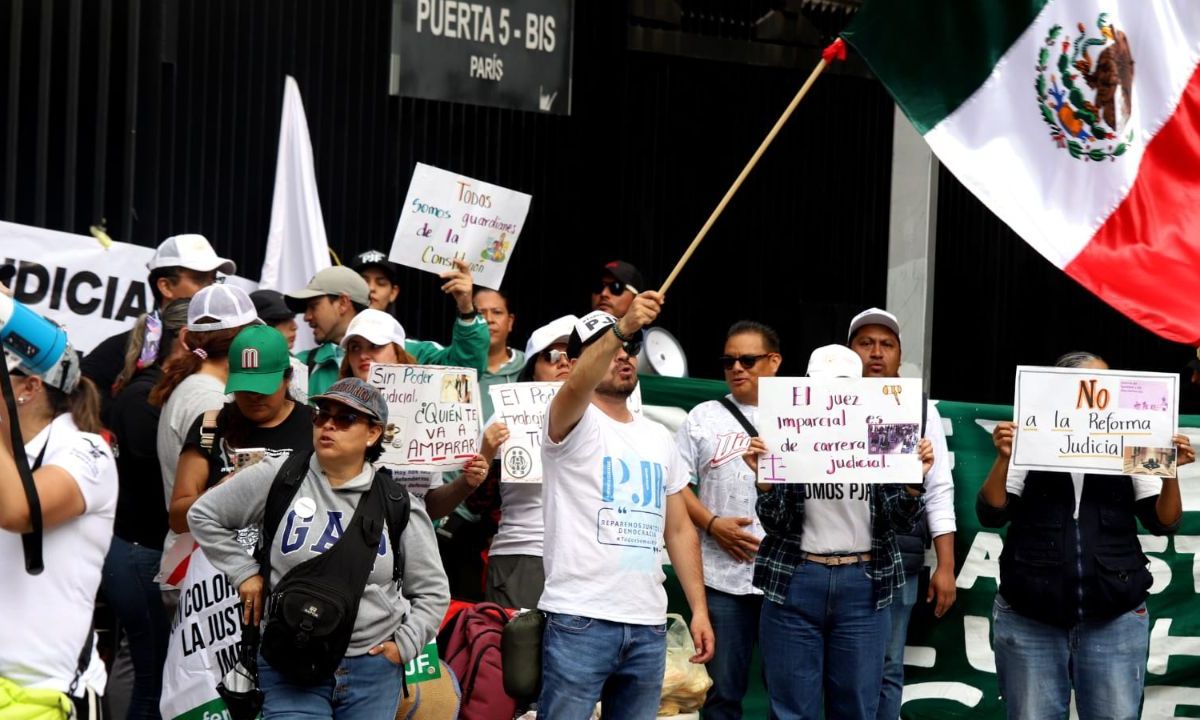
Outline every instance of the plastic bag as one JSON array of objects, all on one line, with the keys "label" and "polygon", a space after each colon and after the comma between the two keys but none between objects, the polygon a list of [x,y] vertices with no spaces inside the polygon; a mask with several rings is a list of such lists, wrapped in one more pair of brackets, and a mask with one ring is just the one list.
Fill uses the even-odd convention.
[{"label": "plastic bag", "polygon": [[695,655],[696,651],[688,626],[682,616],[670,613],[667,617],[667,654],[659,716],[695,712],[701,708],[712,683],[704,665],[691,663],[688,659]]}]

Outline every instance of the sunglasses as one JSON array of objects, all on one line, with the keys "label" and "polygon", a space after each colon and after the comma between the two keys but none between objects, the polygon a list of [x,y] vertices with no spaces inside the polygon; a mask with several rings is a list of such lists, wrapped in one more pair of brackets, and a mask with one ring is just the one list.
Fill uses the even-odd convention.
[{"label": "sunglasses", "polygon": [[352,412],[334,412],[327,409],[318,408],[317,412],[313,416],[313,423],[314,427],[321,427],[332,420],[335,430],[344,431],[348,429],[358,421],[363,420],[371,421],[370,417],[364,413]]},{"label": "sunglasses", "polygon": [[543,351],[538,355],[546,362],[553,365],[557,365],[562,360],[569,359],[567,352],[562,350],[552,349]]},{"label": "sunglasses", "polygon": [[765,354],[734,356],[721,356],[718,360],[725,370],[730,370],[734,368],[735,363],[740,364],[744,369],[749,370],[753,368],[759,360],[768,357],[770,353]]},{"label": "sunglasses", "polygon": [[602,279],[595,288],[595,293],[600,294],[607,288],[613,296],[620,296],[627,290],[636,294],[636,289],[629,285],[620,281],[615,280],[606,283]]}]

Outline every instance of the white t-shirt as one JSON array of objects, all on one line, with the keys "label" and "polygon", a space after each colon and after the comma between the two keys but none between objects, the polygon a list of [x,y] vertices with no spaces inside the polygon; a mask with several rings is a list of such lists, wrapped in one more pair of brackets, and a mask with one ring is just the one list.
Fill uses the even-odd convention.
[{"label": "white t-shirt", "polygon": [[85,502],[85,513],[43,533],[44,572],[34,577],[25,571],[21,535],[0,530],[0,577],[5,578],[0,599],[0,675],[24,687],[66,691],[75,675],[79,658],[89,633],[103,564],[112,536],[118,489],[117,471],[112,451],[99,435],[80,432],[69,413],[58,416],[25,446],[31,466],[44,447],[43,467],[56,466],[66,471],[76,482]]},{"label": "white t-shirt", "polygon": [[665,624],[667,603],[661,559],[667,497],[686,488],[689,478],[668,431],[664,427],[639,415],[626,424],[612,419],[594,405],[589,405],[578,424],[561,443],[553,443],[548,436],[549,416],[542,438],[545,588],[538,605],[541,610],[637,625]]},{"label": "white t-shirt", "polygon": [[[178,462],[187,434],[197,418],[207,411],[220,409],[226,401],[223,382],[208,374],[195,373],[185,378],[174,390],[162,408],[156,438],[156,445],[164,491],[164,506],[169,510]],[[166,557],[165,553],[174,545],[178,536],[173,530],[168,529],[164,542],[164,562]]]},{"label": "white t-shirt", "polygon": [[[693,481],[698,483],[700,501],[709,510],[722,517],[748,517],[754,521],[741,529],[761,539],[765,533],[756,514],[755,474],[742,459],[742,455],[749,446],[750,438],[738,420],[718,401],[708,401],[695,406],[676,433],[676,443]],[[705,585],[720,591],[737,595],[762,594],[753,584],[753,563],[739,563],[709,535],[700,533]],[[727,396],[754,426],[758,421],[758,407],[742,404]]]},{"label": "white t-shirt", "polygon": [[[1141,476],[1135,475],[1131,477],[1136,501],[1161,494],[1162,482],[1161,478],[1150,476]],[[1022,496],[1028,470],[1012,468],[1010,464],[1006,477],[1006,488],[1007,492],[1018,496]],[[1070,473],[1074,489],[1074,501],[1073,519],[1079,519],[1079,506],[1085,478],[1085,473]]]},{"label": "white t-shirt", "polygon": [[805,512],[800,549],[806,552],[820,555],[862,553],[870,552],[872,547],[871,504],[872,484],[827,483],[804,485],[805,497]]},{"label": "white t-shirt", "polygon": [[500,482],[499,489],[501,501],[501,516],[499,526],[490,548],[489,555],[517,555],[542,556],[544,528],[543,517],[542,483],[526,483]]}]

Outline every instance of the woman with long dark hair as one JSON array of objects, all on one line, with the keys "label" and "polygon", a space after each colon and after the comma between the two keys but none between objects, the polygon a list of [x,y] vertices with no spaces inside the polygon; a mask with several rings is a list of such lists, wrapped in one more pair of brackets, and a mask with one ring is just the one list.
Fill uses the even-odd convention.
[{"label": "woman with long dark hair", "polygon": [[[80,357],[68,344],[58,362],[42,373],[8,359],[18,416],[9,418],[6,406],[0,403],[0,517],[0,577],[4,578],[0,607],[0,697],[24,690],[45,694],[62,693],[52,701],[65,714],[85,690],[81,675],[91,659],[91,621],[105,556],[111,540],[118,490],[117,471],[112,451],[100,434],[100,396],[93,384],[80,374]],[[44,571],[37,576],[26,572],[21,534],[31,532],[33,522],[8,431],[13,421],[19,421],[24,448],[40,501]]]}]

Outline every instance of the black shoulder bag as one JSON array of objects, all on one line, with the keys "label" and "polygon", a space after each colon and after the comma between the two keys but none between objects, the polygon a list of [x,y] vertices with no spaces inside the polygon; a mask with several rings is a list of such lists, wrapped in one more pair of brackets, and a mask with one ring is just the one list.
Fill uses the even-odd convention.
[{"label": "black shoulder bag", "polygon": [[311,454],[292,453],[269,490],[264,519],[260,564],[262,575],[269,594],[267,623],[262,635],[261,653],[272,666],[293,681],[302,684],[316,684],[326,679],[334,672],[344,656],[356,621],[359,604],[372,569],[383,532],[385,513],[394,555],[393,577],[399,581],[403,565],[400,537],[408,521],[409,495],[385,473],[376,472],[370,489],[363,495],[344,534],[330,550],[293,568],[272,588],[270,584],[272,544],[275,530],[305,477]]}]

